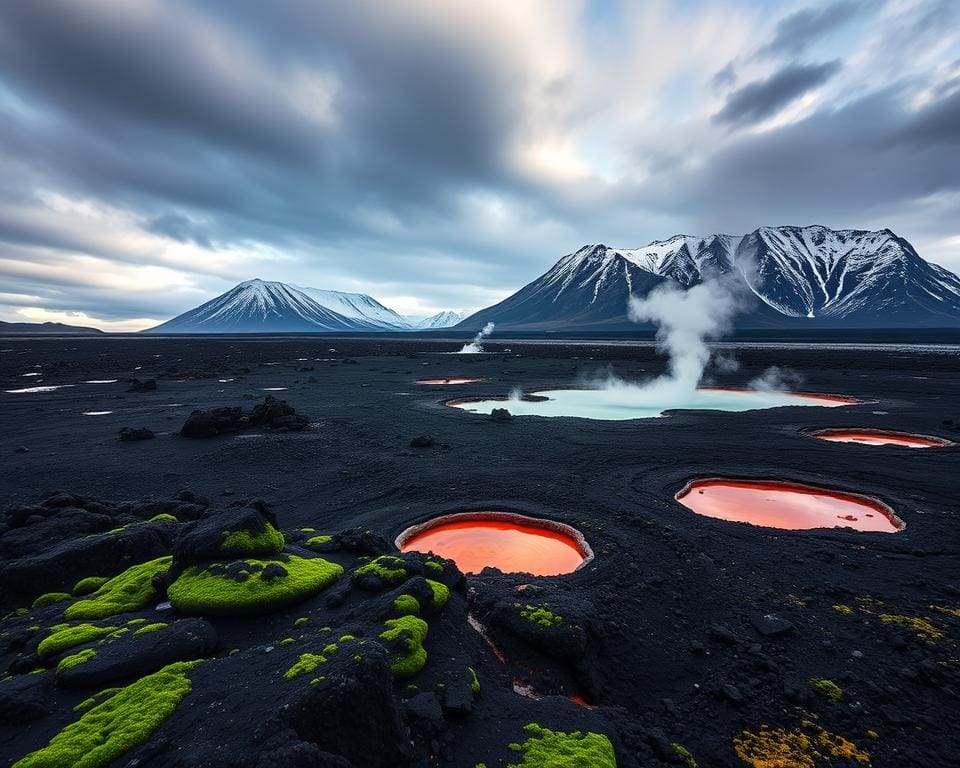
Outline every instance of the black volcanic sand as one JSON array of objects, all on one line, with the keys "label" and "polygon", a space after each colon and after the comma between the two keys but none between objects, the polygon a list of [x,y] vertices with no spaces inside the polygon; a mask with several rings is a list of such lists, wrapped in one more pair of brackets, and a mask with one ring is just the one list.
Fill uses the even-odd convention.
[{"label": "black volcanic sand", "polygon": [[[447,562],[450,601],[428,621],[427,665],[417,677],[391,685],[379,650],[355,668],[336,667],[334,688],[282,677],[299,655],[330,642],[318,628],[375,640],[382,627],[382,606],[397,590],[368,591],[349,583],[363,553],[342,548],[316,554],[343,565],[348,574],[307,602],[258,618],[209,618],[219,640],[210,658],[189,672],[194,689],[146,742],[112,763],[172,766],[508,765],[523,762],[507,745],[525,740],[524,724],[606,734],[622,767],[684,764],[671,744],[681,744],[701,766],[743,766],[732,745],[739,734],[769,726],[770,740],[787,743],[794,728],[816,740],[821,729],[849,740],[846,757],[816,756],[782,766],[853,766],[853,744],[877,766],[953,765],[960,750],[960,622],[959,447],[923,451],[822,442],[800,431],[833,427],[878,428],[960,439],[960,363],[956,352],[804,348],[739,350],[740,371],[717,378],[716,384],[741,385],[771,365],[788,366],[804,375],[802,389],[874,401],[841,408],[791,407],[742,413],[674,412],[668,418],[618,422],[520,416],[505,424],[441,405],[447,397],[504,395],[513,386],[560,387],[608,367],[628,379],[659,373],[664,363],[650,347],[486,343],[494,355],[437,355],[461,345],[416,339],[302,337],[283,339],[0,339],[0,390],[52,384],[77,384],[51,393],[0,395],[1,496],[13,511],[0,526],[0,595],[5,611],[29,605],[38,593],[71,587],[79,575],[108,575],[167,551],[195,517],[207,521],[255,498],[267,500],[287,536],[288,551],[304,553],[302,526],[324,533],[358,528],[385,549],[405,526],[454,510],[501,508],[558,519],[583,531],[597,557],[578,573],[547,579],[487,572],[465,579]],[[907,524],[899,535],[831,530],[785,532],[698,517],[672,498],[687,481],[700,475],[783,479],[871,494],[889,504]],[[78,716],[71,708],[100,688],[131,683],[136,676],[81,690],[61,688],[33,655],[36,644],[62,617],[67,601],[6,618],[0,626],[3,669],[13,675],[0,684],[0,754],[7,765],[41,746]],[[246,430],[207,440],[176,435],[193,409],[252,406],[269,393],[310,419],[303,432]],[[126,524],[138,531],[130,560],[106,559],[80,574],[73,559],[23,585],[2,575],[32,562],[58,562],[50,550]],[[545,604],[564,621],[550,629],[519,617],[517,606]],[[484,381],[458,387],[416,385],[425,377],[470,376]],[[466,620],[468,606],[506,657],[503,664]],[[129,443],[116,440],[121,427],[150,428],[157,438]],[[103,623],[139,617],[170,623],[176,612],[147,608]],[[479,696],[465,694],[464,669],[475,668],[481,687]],[[178,524],[135,523],[166,509],[181,519]],[[126,392],[132,377],[158,380],[156,391]],[[835,702],[809,680],[832,680],[843,693]],[[418,434],[436,438],[432,447],[409,447]],[[514,682],[542,696],[536,700],[516,693]],[[566,698],[575,693],[597,708],[589,709]],[[113,379],[117,384],[79,384],[86,379]]]}]

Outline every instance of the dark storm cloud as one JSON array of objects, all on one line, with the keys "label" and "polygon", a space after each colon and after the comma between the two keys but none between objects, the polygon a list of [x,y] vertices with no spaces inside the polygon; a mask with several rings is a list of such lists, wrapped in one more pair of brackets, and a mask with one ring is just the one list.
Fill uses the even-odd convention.
[{"label": "dark storm cloud", "polygon": [[957,149],[960,111],[960,91],[912,111],[903,88],[891,88],[865,97],[837,109],[824,109],[801,121],[757,135],[744,135],[711,157],[696,174],[677,175],[667,189],[661,185],[640,195],[641,204],[697,210],[702,231],[728,230],[742,233],[763,225],[820,223],[836,227],[850,227],[869,218],[893,222],[905,209],[932,195],[952,201],[953,216],[960,215],[960,153]]},{"label": "dark storm cloud", "polygon": [[735,126],[751,124],[772,116],[780,110],[807,92],[823,84],[840,71],[842,64],[839,60],[820,64],[802,65],[795,64],[784,67],[766,79],[750,82],[730,94],[724,106],[713,118],[715,122]]},{"label": "dark storm cloud", "polygon": [[711,85],[715,91],[721,91],[736,84],[737,80],[735,61],[731,61],[726,65],[715,73],[711,79]]},{"label": "dark storm cloud", "polygon": [[208,249],[213,247],[212,242],[201,225],[184,215],[175,213],[166,213],[144,222],[144,227],[147,231],[182,242],[191,242]]},{"label": "dark storm cloud", "polygon": [[782,19],[776,26],[773,39],[758,51],[758,56],[778,56],[793,57],[801,53],[809,46],[838,29],[855,18],[866,7],[861,0],[842,0],[822,7],[809,7],[790,14]]}]

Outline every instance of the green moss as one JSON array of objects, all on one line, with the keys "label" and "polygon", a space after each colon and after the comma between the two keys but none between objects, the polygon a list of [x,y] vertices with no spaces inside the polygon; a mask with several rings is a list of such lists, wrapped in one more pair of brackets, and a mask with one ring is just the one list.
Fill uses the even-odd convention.
[{"label": "green moss", "polygon": [[[223,564],[219,563],[202,568],[193,566],[184,571],[168,589],[168,596],[175,609],[188,614],[233,616],[262,614],[283,608],[308,598],[322,590],[343,574],[343,567],[319,558],[309,559],[291,556],[285,560],[267,561],[246,559]],[[263,575],[268,566],[272,566],[268,572],[267,578]]]},{"label": "green moss", "polygon": [[825,678],[811,678],[807,681],[813,689],[821,695],[833,701],[839,701],[843,695],[843,690],[832,680]]},{"label": "green moss", "polygon": [[424,568],[432,575],[436,577],[442,576],[444,569],[442,564],[432,560],[424,561]]},{"label": "green moss", "polygon": [[295,639],[291,637],[287,637],[279,641],[278,646],[284,646],[289,645],[295,643]]},{"label": "green moss", "polygon": [[300,532],[305,533],[313,533],[317,530],[316,529],[312,527],[304,527],[299,529]]},{"label": "green moss", "polygon": [[77,705],[73,709],[74,712],[83,712],[91,708],[97,704],[119,692],[123,688],[116,687],[104,689],[94,694]]},{"label": "green moss", "polygon": [[305,541],[307,546],[321,546],[327,544],[332,541],[332,536],[328,535],[318,535],[310,538]]},{"label": "green moss", "polygon": [[55,768],[70,766],[74,768],[102,768],[145,741],[191,691],[191,682],[186,673],[199,662],[179,662],[168,666],[127,686],[88,711],[77,721],[69,725],[53,738],[47,746],[26,756],[16,763],[12,768]]},{"label": "green moss", "polygon": [[526,605],[516,604],[519,610],[519,613],[522,618],[545,627],[550,627],[557,626],[563,623],[563,617],[550,611],[548,605],[544,603],[538,606],[527,604]]},{"label": "green moss", "polygon": [[616,768],[616,759],[612,744],[605,735],[589,732],[585,734],[578,731],[569,733],[556,732],[531,722],[523,729],[532,735],[521,744],[510,744],[509,748],[521,754],[522,762],[515,764],[511,763],[508,768],[612,768]]},{"label": "green moss", "polygon": [[309,618],[305,617],[300,617],[295,620],[294,625],[296,627],[301,627],[309,623]]},{"label": "green moss", "polygon": [[76,602],[67,607],[63,617],[69,620],[78,620],[101,619],[126,612],[140,610],[156,598],[156,593],[153,584],[153,577],[164,573],[169,569],[172,557],[166,556],[130,567],[126,571],[104,583],[90,598]]},{"label": "green moss", "polygon": [[126,622],[126,626],[134,626],[147,623],[148,621],[146,618],[139,617],[131,619]]},{"label": "green moss", "polygon": [[393,603],[393,610],[399,615],[415,615],[419,614],[420,606],[416,598],[411,595],[404,594],[397,597]]},{"label": "green moss", "polygon": [[38,644],[37,652],[41,659],[58,654],[70,648],[98,640],[114,631],[115,627],[110,626],[102,627],[89,624],[82,624],[71,627],[60,625]]},{"label": "green moss", "polygon": [[79,580],[74,586],[72,592],[73,596],[84,596],[93,593],[109,580],[109,577],[92,576]]},{"label": "green moss", "polygon": [[31,625],[27,627],[27,631],[30,632],[36,632],[40,630],[41,629],[40,625]]},{"label": "green moss", "polygon": [[328,660],[326,656],[319,654],[305,653],[300,655],[298,661],[289,668],[284,674],[284,679],[291,680],[301,675],[310,673],[317,669],[320,665],[325,664]]},{"label": "green moss", "polygon": [[154,523],[179,523],[179,520],[174,516],[170,514],[166,513],[161,513],[150,518],[147,522]]},{"label": "green moss", "polygon": [[135,637],[154,632],[164,628],[168,626],[168,624],[163,622],[147,623],[134,631],[132,636]]},{"label": "green moss", "polygon": [[446,603],[449,598],[449,589],[443,584],[434,580],[426,579],[427,584],[429,585],[433,593],[431,605],[433,610],[440,610]]},{"label": "green moss", "polygon": [[476,672],[473,667],[467,667],[468,671],[471,678],[471,690],[474,695],[478,695],[480,693],[481,689],[479,681]]},{"label": "green moss", "polygon": [[95,650],[91,648],[87,648],[62,659],[57,666],[57,673],[61,673],[72,668],[88,662],[97,655]]},{"label": "green moss", "polygon": [[390,555],[382,555],[367,563],[357,568],[353,573],[353,578],[358,579],[368,576],[377,576],[383,583],[392,584],[406,579],[407,573],[404,560],[398,557]]},{"label": "green moss", "polygon": [[66,600],[71,599],[72,595],[70,593],[62,592],[49,592],[41,595],[34,600],[32,604],[33,609],[39,608]]},{"label": "green moss", "polygon": [[421,671],[427,661],[427,654],[423,646],[428,630],[428,624],[418,617],[408,615],[394,619],[390,619],[385,622],[386,630],[380,634],[380,638],[387,641],[391,647],[399,649],[391,665],[391,671],[396,679],[404,679],[412,676]]},{"label": "green moss", "polygon": [[680,758],[683,764],[688,768],[698,768],[698,764],[688,749],[679,743],[673,743],[672,746],[674,750]]},{"label": "green moss", "polygon": [[223,532],[223,540],[221,544],[221,553],[226,556],[241,557],[247,555],[260,555],[278,553],[282,551],[285,543],[284,535],[270,523],[266,523],[262,531],[257,532],[244,529],[231,532]]}]

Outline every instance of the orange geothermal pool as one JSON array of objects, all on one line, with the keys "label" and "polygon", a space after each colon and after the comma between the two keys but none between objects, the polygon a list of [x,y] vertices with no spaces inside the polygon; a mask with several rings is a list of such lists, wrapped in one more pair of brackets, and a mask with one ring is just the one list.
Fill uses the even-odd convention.
[{"label": "orange geothermal pool", "polygon": [[477,378],[451,377],[453,378],[430,378],[420,379],[415,383],[423,385],[455,385],[479,382],[481,380]]},{"label": "orange geothermal pool", "polygon": [[886,445],[893,445],[914,448],[938,448],[953,445],[951,441],[939,437],[899,432],[868,429],[822,429],[810,433],[813,437],[830,442],[850,442],[873,446]]},{"label": "orange geothermal pool", "polygon": [[578,531],[564,524],[507,512],[485,511],[447,515],[408,529],[397,538],[396,543],[401,551],[431,552],[439,556],[453,560],[462,571],[469,574],[479,573],[484,567],[492,566],[506,573],[528,573],[538,576],[554,576],[573,572],[593,558],[592,550]]},{"label": "orange geothermal pool", "polygon": [[708,478],[691,482],[676,495],[677,500],[695,513],[708,517],[766,527],[793,530],[842,527],[849,527],[861,531],[896,533],[903,528],[903,523],[886,504],[870,497],[812,486],[769,480],[737,480],[717,478]]}]

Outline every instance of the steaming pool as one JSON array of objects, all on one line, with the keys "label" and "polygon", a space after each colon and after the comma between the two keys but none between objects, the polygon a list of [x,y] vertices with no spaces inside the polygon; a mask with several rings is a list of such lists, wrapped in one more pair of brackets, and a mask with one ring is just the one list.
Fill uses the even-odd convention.
[{"label": "steaming pool", "polygon": [[552,417],[566,416],[602,420],[622,420],[659,417],[667,410],[675,409],[718,410],[738,412],[786,406],[807,406],[836,407],[857,404],[858,400],[838,396],[725,388],[699,388],[690,393],[680,393],[674,398],[662,391],[655,396],[631,387],[616,387],[608,389],[561,389],[541,390],[521,398],[460,399],[448,401],[447,405],[478,414],[489,414],[493,408],[506,408],[515,416],[534,415]]},{"label": "steaming pool", "polygon": [[396,545],[403,552],[413,551],[434,554],[454,561],[463,573],[476,574],[489,565],[507,573],[528,573],[538,576],[554,576],[573,572],[593,558],[593,553],[580,532],[563,523],[500,511],[478,511],[446,515],[406,529],[396,538]]},{"label": "steaming pool", "polygon": [[741,480],[718,478],[706,478],[688,483],[676,496],[676,500],[697,514],[726,521],[748,523],[756,526],[792,530],[847,527],[860,531],[895,533],[903,529],[903,523],[889,506],[872,497],[796,483],[773,480]]}]

